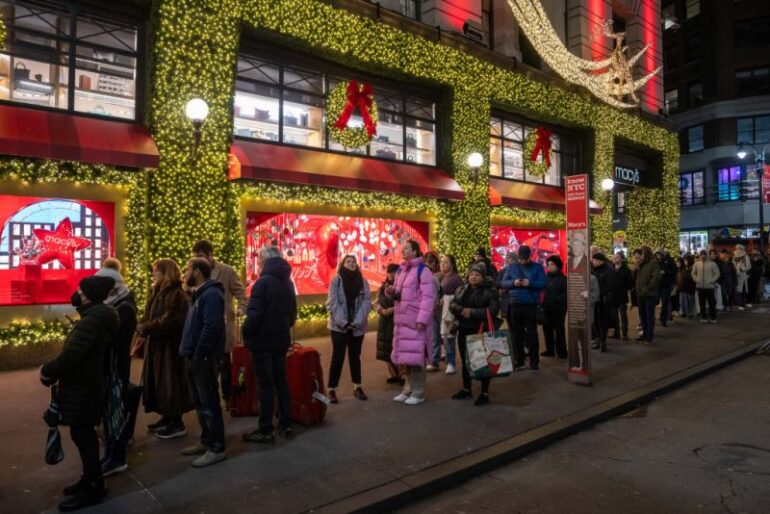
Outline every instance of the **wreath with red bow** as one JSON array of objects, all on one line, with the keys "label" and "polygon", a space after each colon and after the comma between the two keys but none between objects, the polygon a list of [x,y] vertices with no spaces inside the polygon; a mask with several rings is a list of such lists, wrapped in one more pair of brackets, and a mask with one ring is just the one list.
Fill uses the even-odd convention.
[{"label": "wreath with red bow", "polygon": [[[357,148],[367,145],[376,133],[376,128],[378,121],[378,111],[376,103],[373,98],[372,86],[367,82],[360,83],[354,80],[344,83],[339,83],[330,93],[327,100],[327,128],[333,140],[347,148]],[[353,114],[357,114],[363,119],[363,127],[347,126]]]},{"label": "wreath with red bow", "polygon": [[526,161],[526,170],[529,175],[538,177],[543,176],[547,173],[551,165],[551,161],[552,131],[541,127],[531,131],[525,140],[524,145],[524,154]]}]

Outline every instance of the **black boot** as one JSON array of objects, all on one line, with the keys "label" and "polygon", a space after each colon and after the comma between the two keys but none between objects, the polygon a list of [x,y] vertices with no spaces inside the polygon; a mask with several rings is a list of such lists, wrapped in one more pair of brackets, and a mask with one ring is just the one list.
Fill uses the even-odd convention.
[{"label": "black boot", "polygon": [[59,504],[59,512],[70,512],[101,503],[105,495],[104,481],[100,479],[96,481],[83,482],[80,488],[76,491],[72,497]]},{"label": "black boot", "polygon": [[84,485],[85,481],[84,477],[81,476],[78,482],[65,487],[62,492],[64,496],[71,496],[77,493]]}]

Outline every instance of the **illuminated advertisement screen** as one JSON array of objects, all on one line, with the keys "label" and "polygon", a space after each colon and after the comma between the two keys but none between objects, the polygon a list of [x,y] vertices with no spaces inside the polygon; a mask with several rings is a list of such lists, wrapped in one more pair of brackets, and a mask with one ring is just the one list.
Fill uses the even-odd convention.
[{"label": "illuminated advertisement screen", "polygon": [[68,303],[80,280],[99,269],[102,261],[114,253],[114,203],[103,202],[4,195],[0,195],[0,306]]},{"label": "illuminated advertisement screen", "polygon": [[314,215],[287,213],[280,214],[248,212],[247,217],[247,259],[246,268],[249,285],[253,283],[259,275],[258,254],[261,248],[268,245],[275,245],[280,249],[292,267],[292,276],[298,295],[327,294],[330,281],[336,272],[342,256],[350,254],[356,257],[364,276],[372,288],[376,289],[384,279],[387,264],[401,262],[401,248],[410,238],[418,241],[423,252],[427,247],[429,223],[378,218]]},{"label": "illuminated advertisement screen", "polygon": [[532,249],[533,257],[544,266],[548,257],[554,254],[560,255],[563,262],[566,262],[566,239],[564,230],[532,229],[527,229],[505,226],[491,225],[491,234],[492,262],[498,270],[505,268],[505,255],[509,252],[517,252],[520,246],[526,245]]}]

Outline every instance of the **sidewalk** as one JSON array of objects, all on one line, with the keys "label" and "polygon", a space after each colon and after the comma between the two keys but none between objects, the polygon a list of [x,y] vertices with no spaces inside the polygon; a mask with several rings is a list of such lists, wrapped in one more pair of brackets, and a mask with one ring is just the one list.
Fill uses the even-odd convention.
[{"label": "sidewalk", "polygon": [[[240,434],[257,426],[254,418],[227,419],[228,461],[200,471],[189,467],[189,460],[178,453],[199,434],[194,414],[184,418],[190,432],[185,438],[162,442],[144,433],[143,428],[156,417],[141,415],[137,425],[137,440],[129,455],[129,472],[106,479],[109,490],[107,502],[90,512],[253,512],[288,513],[308,511],[386,484],[403,484],[415,473],[484,448],[717,357],[770,337],[769,308],[721,316],[719,325],[703,325],[697,321],[679,320],[672,326],[659,329],[656,347],[650,348],[632,343],[611,343],[608,354],[593,353],[594,386],[589,388],[568,384],[564,361],[542,359],[540,373],[521,372],[491,384],[491,405],[478,409],[469,401],[456,402],[448,398],[460,387],[460,375],[429,374],[427,393],[429,401],[415,408],[393,403],[392,398],[400,388],[385,385],[385,365],[375,360],[374,334],[367,334],[364,350],[364,385],[370,399],[367,403],[354,399],[346,374],[338,393],[341,403],[331,407],[324,425],[301,431],[293,442],[279,441],[275,448],[255,448],[240,441]],[[66,430],[64,434],[66,458],[59,466],[49,467],[42,462],[46,430],[40,416],[47,405],[47,390],[38,384],[36,371],[0,373],[0,512],[53,512],[60,500],[61,488],[79,477],[79,460]],[[303,342],[318,347],[327,372],[331,343],[325,337]]]}]

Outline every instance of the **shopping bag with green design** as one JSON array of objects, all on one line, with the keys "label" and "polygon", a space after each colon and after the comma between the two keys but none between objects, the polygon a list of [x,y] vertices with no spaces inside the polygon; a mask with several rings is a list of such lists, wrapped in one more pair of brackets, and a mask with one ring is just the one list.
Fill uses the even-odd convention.
[{"label": "shopping bag with green design", "polygon": [[469,335],[466,339],[467,363],[471,376],[476,379],[510,376],[513,370],[511,352],[506,331],[495,330],[491,312],[487,309],[487,327],[490,331],[484,331],[484,323],[482,322],[479,333],[474,335]]}]

